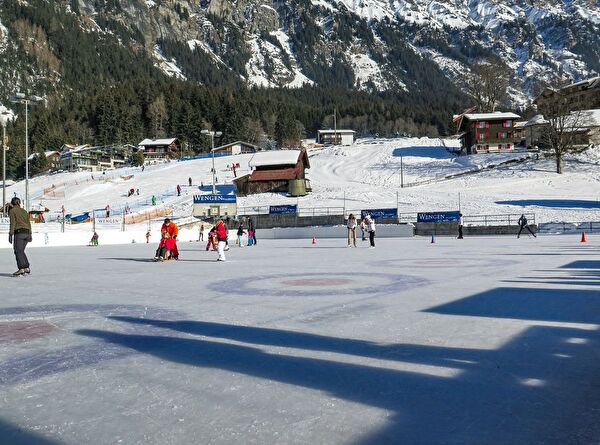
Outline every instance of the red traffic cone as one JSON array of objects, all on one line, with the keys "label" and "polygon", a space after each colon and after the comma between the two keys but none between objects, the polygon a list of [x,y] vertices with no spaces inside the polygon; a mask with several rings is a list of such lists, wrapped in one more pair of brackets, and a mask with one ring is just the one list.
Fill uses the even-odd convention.
[{"label": "red traffic cone", "polygon": [[313,236],[312,240],[312,244],[315,245],[317,244],[316,236]]},{"label": "red traffic cone", "polygon": [[586,243],[587,241],[585,232],[582,232],[581,241],[579,242],[583,243]]}]

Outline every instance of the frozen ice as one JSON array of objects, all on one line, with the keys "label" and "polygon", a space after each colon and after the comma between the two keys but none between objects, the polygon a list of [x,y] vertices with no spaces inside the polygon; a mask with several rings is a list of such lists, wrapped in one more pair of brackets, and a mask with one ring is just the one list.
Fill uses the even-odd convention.
[{"label": "frozen ice", "polygon": [[29,248],[32,276],[10,278],[15,266],[11,250],[0,250],[0,444],[230,444],[533,444],[597,443],[599,439],[597,377],[599,373],[600,277],[599,237],[592,236],[583,245],[575,235],[516,239],[512,237],[438,238],[435,245],[426,238],[379,240],[377,249],[347,248],[344,240],[320,240],[316,247],[307,240],[260,240],[256,247],[240,249],[232,245],[226,263],[217,263],[215,252],[206,252],[202,243],[180,243],[181,260],[153,264],[154,245],[136,244],[118,246]]}]

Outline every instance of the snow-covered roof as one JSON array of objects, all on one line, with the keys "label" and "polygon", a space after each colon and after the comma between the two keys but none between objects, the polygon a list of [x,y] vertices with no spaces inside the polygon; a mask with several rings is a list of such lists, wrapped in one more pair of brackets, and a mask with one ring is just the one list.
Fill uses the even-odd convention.
[{"label": "snow-covered roof", "polygon": [[465,114],[464,117],[469,120],[483,120],[504,119],[520,119],[521,117],[515,113],[509,112],[495,112],[493,113],[479,113]]},{"label": "snow-covered roof", "polygon": [[544,117],[544,116],[540,114],[533,117],[528,121],[526,125],[528,126],[539,125],[547,124],[548,122]]},{"label": "snow-covered roof", "polygon": [[337,133],[342,134],[353,134],[356,132],[352,130],[342,130],[340,129],[336,130],[330,129],[326,129],[328,130],[318,130],[318,133],[321,134],[333,134]]},{"label": "snow-covered roof", "polygon": [[587,110],[572,112],[568,119],[566,121],[567,126],[579,127],[579,130],[582,130],[586,128],[593,128],[600,127],[600,109],[593,109],[591,110]]},{"label": "snow-covered roof", "polygon": [[178,138],[171,138],[169,139],[145,139],[138,144],[140,146],[157,146],[170,145],[174,143],[177,139]]},{"label": "snow-covered roof", "polygon": [[[46,158],[51,155],[54,154],[59,154],[59,152],[57,151],[46,151],[45,150],[44,155]],[[32,160],[37,156],[40,154],[36,152],[35,152],[28,157],[28,160]]]},{"label": "snow-covered roof", "polygon": [[295,165],[298,161],[301,151],[299,150],[274,150],[276,151],[260,152],[253,155],[249,162],[249,166],[252,168],[261,166],[284,165]]}]

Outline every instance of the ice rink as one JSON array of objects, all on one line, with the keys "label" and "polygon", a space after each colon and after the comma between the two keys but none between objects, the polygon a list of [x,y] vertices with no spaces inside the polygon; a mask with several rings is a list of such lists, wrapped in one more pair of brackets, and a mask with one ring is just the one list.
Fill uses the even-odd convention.
[{"label": "ice rink", "polygon": [[591,444],[600,442],[600,238],[590,236],[586,245],[573,236],[543,236],[538,238],[486,237],[464,239],[438,238],[434,245],[426,238],[380,240],[376,249],[347,249],[343,240],[319,240],[315,247],[308,240],[260,241],[257,247],[230,248],[227,263],[220,263],[198,243],[182,243],[180,262],[150,263],[156,245],[140,245],[28,249],[33,275],[23,278],[9,277],[16,270],[11,250],[0,250],[0,383],[0,444],[11,444]]}]

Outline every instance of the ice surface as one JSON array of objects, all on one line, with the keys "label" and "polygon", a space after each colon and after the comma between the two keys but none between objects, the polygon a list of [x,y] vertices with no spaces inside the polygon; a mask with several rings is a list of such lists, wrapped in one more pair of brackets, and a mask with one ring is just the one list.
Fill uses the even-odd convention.
[{"label": "ice surface", "polygon": [[7,249],[0,256],[0,385],[0,443],[95,444],[118,443],[136,444],[243,443],[463,444],[598,443],[600,431],[595,413],[600,409],[600,397],[596,389],[600,352],[599,237],[590,236],[586,245],[572,235],[531,238],[484,237],[461,240],[438,237],[436,245],[423,238],[379,240],[377,249],[347,249],[342,240],[274,241],[259,240],[258,247],[230,248],[227,263],[219,263],[197,243],[180,243],[180,262],[150,263],[155,245],[28,249],[33,275],[23,278],[11,278],[15,260]]}]

